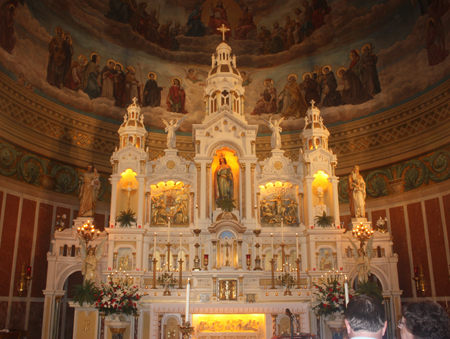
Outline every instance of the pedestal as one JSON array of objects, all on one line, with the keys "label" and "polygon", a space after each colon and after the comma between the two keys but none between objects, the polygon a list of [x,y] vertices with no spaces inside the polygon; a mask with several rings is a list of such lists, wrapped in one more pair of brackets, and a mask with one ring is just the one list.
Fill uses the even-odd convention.
[{"label": "pedestal", "polygon": [[346,332],[346,329],[344,321],[345,317],[343,313],[338,312],[334,314],[329,316],[325,321],[326,325],[327,325],[332,333],[332,338],[335,339],[343,339]]},{"label": "pedestal", "polygon": [[123,339],[125,333],[127,328],[130,324],[131,322],[127,320],[123,320],[125,316],[115,315],[110,315],[106,317],[105,325],[109,328],[112,334],[112,339]]}]

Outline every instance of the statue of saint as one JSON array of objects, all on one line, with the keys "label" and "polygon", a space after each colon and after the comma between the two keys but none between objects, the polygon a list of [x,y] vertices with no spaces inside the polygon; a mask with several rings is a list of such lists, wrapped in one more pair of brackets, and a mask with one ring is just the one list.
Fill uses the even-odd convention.
[{"label": "statue of saint", "polygon": [[165,131],[168,132],[167,137],[167,145],[168,149],[176,149],[176,136],[175,132],[179,127],[183,121],[188,117],[186,116],[180,119],[176,118],[177,119],[172,119],[168,122],[163,118],[161,118],[166,126]]},{"label": "statue of saint", "polygon": [[93,217],[95,213],[96,203],[100,186],[99,174],[92,164],[89,164],[86,171],[80,181],[79,186],[79,195],[80,205],[79,212],[78,216],[83,217]]},{"label": "statue of saint", "polygon": [[359,172],[359,166],[355,165],[353,168],[351,173],[348,178],[348,189],[349,201],[350,205],[351,217],[358,218],[365,218],[365,208],[366,188],[366,184],[363,178]]},{"label": "statue of saint", "polygon": [[84,282],[89,281],[95,283],[95,274],[97,267],[98,262],[101,258],[103,251],[104,245],[108,237],[105,237],[100,243],[99,245],[93,248],[91,246],[87,247],[86,243],[79,237],[80,244],[81,256],[83,260],[82,273],[84,277]]},{"label": "statue of saint", "polygon": [[269,121],[265,120],[267,119],[261,118],[261,119],[266,122],[270,130],[272,131],[271,144],[272,149],[280,149],[281,147],[281,135],[282,129],[279,125],[284,119],[284,117],[278,120],[274,119],[274,121],[272,124],[272,118],[271,116]]},{"label": "statue of saint", "polygon": [[216,194],[216,199],[220,200],[226,198],[233,199],[233,182],[234,184],[233,174],[231,168],[227,163],[225,157],[222,155],[219,159],[219,165],[216,172],[217,185],[216,189],[217,193]]}]

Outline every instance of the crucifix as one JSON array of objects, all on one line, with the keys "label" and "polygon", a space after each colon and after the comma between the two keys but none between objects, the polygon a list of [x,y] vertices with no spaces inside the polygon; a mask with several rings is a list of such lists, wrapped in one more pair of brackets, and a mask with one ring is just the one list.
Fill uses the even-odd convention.
[{"label": "crucifix", "polygon": [[223,23],[222,26],[219,28],[216,29],[222,33],[223,41],[225,41],[225,36],[226,32],[230,31],[230,29],[225,27],[225,26]]},{"label": "crucifix", "polygon": [[226,250],[225,255],[225,266],[230,266],[229,255],[229,249],[232,245],[227,242],[226,241],[225,245],[221,245],[223,248],[224,246]]},{"label": "crucifix", "polygon": [[133,186],[132,182],[130,181],[128,181],[128,185],[121,188],[123,192],[127,197],[127,208],[129,211],[130,207],[130,200],[131,196],[135,194],[137,190],[137,188]]}]

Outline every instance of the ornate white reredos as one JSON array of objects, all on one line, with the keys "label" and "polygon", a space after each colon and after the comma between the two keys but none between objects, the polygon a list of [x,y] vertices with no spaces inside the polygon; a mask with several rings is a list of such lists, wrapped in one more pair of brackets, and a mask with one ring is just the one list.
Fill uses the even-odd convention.
[{"label": "ornate white reredos", "polygon": [[321,170],[330,176],[335,176],[335,168],[337,164],[337,159],[336,155],[331,153],[320,147],[306,154],[300,154],[299,159],[300,163],[302,161],[306,168],[302,169],[305,171],[305,176],[311,176]]},{"label": "ornate white reredos", "polygon": [[221,144],[237,151],[241,157],[245,157],[256,158],[254,147],[258,128],[258,125],[248,125],[246,121],[238,117],[228,108],[224,108],[202,124],[193,124],[193,136],[196,147],[196,156],[210,157],[214,155],[212,151],[215,149],[217,144]]},{"label": "ornate white reredos", "polygon": [[187,161],[183,158],[179,157],[177,154],[178,151],[174,149],[166,149],[164,156],[154,161],[150,161],[147,165],[148,183],[152,184],[156,182],[162,181],[173,180],[178,180],[182,181],[186,183],[191,183],[195,178],[195,166],[192,161]]},{"label": "ornate white reredos", "polygon": [[145,168],[144,164],[148,161],[148,153],[142,148],[138,148],[129,144],[127,147],[121,148],[114,152],[112,156],[110,161],[113,166],[113,174],[120,174],[128,169],[132,170],[138,174],[145,174]]},{"label": "ornate white reredos", "polygon": [[311,106],[307,111],[307,115],[305,118],[305,126],[301,134],[301,138],[303,143],[302,147],[304,152],[307,153],[316,149],[320,147],[325,148],[323,149],[328,150],[328,140],[330,133],[326,127],[323,123],[323,119],[320,114],[320,110],[314,106],[314,102],[312,99]]},{"label": "ornate white reredos", "polygon": [[269,181],[289,181],[294,184],[295,183],[301,184],[300,183],[301,176],[299,172],[302,169],[295,166],[290,159],[284,156],[284,150],[274,149],[272,152],[272,156],[258,163],[256,167],[256,177],[258,185],[263,184]]}]

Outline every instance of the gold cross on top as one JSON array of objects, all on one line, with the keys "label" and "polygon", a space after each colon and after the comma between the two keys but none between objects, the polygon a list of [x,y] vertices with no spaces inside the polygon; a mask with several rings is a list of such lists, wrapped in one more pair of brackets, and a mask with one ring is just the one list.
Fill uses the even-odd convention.
[{"label": "gold cross on top", "polygon": [[222,32],[223,40],[224,42],[225,40],[225,36],[226,32],[230,31],[230,29],[225,27],[225,26],[223,23],[222,25],[219,29],[218,27],[217,30]]}]

